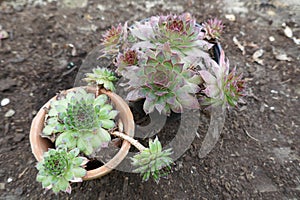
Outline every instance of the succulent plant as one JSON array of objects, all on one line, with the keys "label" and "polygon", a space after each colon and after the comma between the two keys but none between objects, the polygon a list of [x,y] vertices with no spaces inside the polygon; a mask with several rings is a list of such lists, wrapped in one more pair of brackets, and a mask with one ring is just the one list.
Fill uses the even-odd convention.
[{"label": "succulent plant", "polygon": [[39,171],[37,177],[37,181],[42,183],[43,188],[52,189],[56,194],[60,191],[64,191],[70,193],[71,193],[71,189],[70,182],[82,182],[82,177],[86,175],[86,170],[83,168],[88,161],[85,157],[78,157],[79,149],[76,148],[68,152],[65,148],[58,148],[56,149],[50,149],[44,153],[43,158],[36,166]]},{"label": "succulent plant", "polygon": [[63,98],[58,100],[52,101],[45,126],[42,133],[43,137],[49,137],[54,141],[56,146],[65,146],[69,149],[77,148],[86,155],[90,155],[94,152],[107,144],[111,139],[108,130],[114,128],[115,124],[113,121],[117,114],[117,110],[111,110],[114,108],[109,103],[105,103],[108,101],[108,97],[103,94],[95,98],[95,94],[87,93],[84,89],[80,88],[74,92],[70,92]]},{"label": "succulent plant", "polygon": [[120,47],[122,47],[127,39],[127,23],[125,23],[123,27],[120,23],[117,27],[115,27],[113,26],[102,35],[103,39],[101,44],[104,45],[104,50],[102,51],[106,54],[111,54],[113,55],[118,53]]},{"label": "succulent plant", "polygon": [[157,49],[157,51],[153,51],[149,50],[146,55],[149,57],[140,60],[139,66],[130,66],[126,68],[127,72],[122,75],[129,80],[127,84],[130,91],[127,96],[127,100],[131,101],[145,98],[144,109],[145,113],[151,113],[155,109],[160,113],[168,115],[173,111],[177,113],[183,112],[183,109],[196,109],[199,105],[197,99],[194,94],[198,92],[200,88],[198,86],[201,80],[199,75],[198,75],[191,70],[185,67],[177,53],[172,52],[168,43],[165,43],[161,49]]},{"label": "succulent plant", "polygon": [[169,157],[172,153],[171,149],[162,150],[162,146],[157,137],[156,137],[154,141],[149,140],[149,148],[146,148],[138,154],[131,158],[132,160],[132,165],[136,167],[137,167],[134,171],[134,172],[141,173],[143,181],[147,181],[148,180],[151,175],[155,181],[158,182],[160,178],[161,177],[167,175],[170,170],[170,166],[173,162],[173,160]]},{"label": "succulent plant", "polygon": [[201,70],[200,73],[202,77],[205,82],[205,88],[204,93],[209,97],[208,102],[210,104],[217,104],[225,106],[229,105],[234,106],[236,105],[241,96],[244,96],[243,92],[244,88],[244,82],[241,75],[236,76],[236,69],[233,69],[229,74],[229,61],[225,59],[225,55],[224,51],[221,51],[220,62],[220,66],[215,62],[213,62],[211,67],[213,74],[206,70]]},{"label": "succulent plant", "polygon": [[195,20],[189,13],[185,13],[179,16],[175,15],[171,15],[155,17],[150,18],[149,22],[142,22],[144,23],[136,22],[135,25],[130,29],[130,33],[135,37],[142,41],[134,45],[135,47],[146,46],[149,48],[160,46],[166,43],[169,43],[171,49],[178,53],[182,53],[185,55],[189,55],[193,54],[202,50],[207,50],[213,46],[204,40],[204,32],[201,31],[202,27],[197,25]]},{"label": "succulent plant", "polygon": [[116,27],[113,26],[108,30],[103,35],[102,43],[106,48],[111,49],[116,46],[117,46],[120,40],[122,33],[123,29],[121,24],[120,24]]},{"label": "succulent plant", "polygon": [[108,90],[115,91],[115,88],[113,82],[117,81],[118,80],[114,73],[108,69],[106,68],[95,68],[94,70],[93,68],[93,73],[86,73],[86,77],[84,80],[90,84],[93,84],[102,86],[106,89]]},{"label": "succulent plant", "polygon": [[122,75],[125,75],[122,73],[126,72],[128,66],[137,66],[139,61],[139,56],[137,51],[135,50],[130,49],[126,49],[123,53],[119,53],[116,60],[115,64],[117,67],[117,68],[116,72]]},{"label": "succulent plant", "polygon": [[209,40],[214,39],[220,39],[221,33],[223,32],[224,26],[221,20],[219,20],[216,18],[214,19],[210,19],[203,23],[203,25],[205,32],[205,38]]}]

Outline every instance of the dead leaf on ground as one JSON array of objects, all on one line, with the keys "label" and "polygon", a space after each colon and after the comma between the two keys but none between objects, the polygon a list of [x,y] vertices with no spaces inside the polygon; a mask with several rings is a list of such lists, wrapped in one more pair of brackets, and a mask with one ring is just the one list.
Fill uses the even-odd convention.
[{"label": "dead leaf on ground", "polygon": [[261,59],[259,58],[263,55],[264,51],[263,49],[258,49],[260,50],[255,51],[253,55],[252,56],[252,57],[254,61],[255,62],[256,62],[261,65],[263,65],[263,59]]},{"label": "dead leaf on ground", "polygon": [[238,40],[234,35],[233,40],[234,44],[238,46],[238,48],[242,51],[242,55],[245,55],[245,48]]},{"label": "dead leaf on ground", "polygon": [[273,49],[273,53],[276,59],[282,61],[292,61],[292,58],[288,56],[287,55],[284,51],[275,49]]},{"label": "dead leaf on ground", "polygon": [[287,56],[286,54],[278,54],[276,56],[275,54],[275,58],[278,60],[285,61],[292,61],[292,58]]},{"label": "dead leaf on ground", "polygon": [[293,37],[293,40],[296,45],[300,45],[300,38]]},{"label": "dead leaf on ground", "polygon": [[248,42],[247,41],[246,46],[254,48],[259,48],[259,46],[253,42]]}]

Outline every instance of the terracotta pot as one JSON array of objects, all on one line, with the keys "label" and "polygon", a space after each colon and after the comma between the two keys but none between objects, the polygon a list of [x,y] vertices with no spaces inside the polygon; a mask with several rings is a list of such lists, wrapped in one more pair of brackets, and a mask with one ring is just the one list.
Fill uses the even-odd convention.
[{"label": "terracotta pot", "polygon": [[[31,125],[30,136],[30,142],[32,151],[37,161],[41,160],[44,152],[48,151],[48,148],[53,148],[54,146],[50,140],[41,137],[41,135],[44,125],[45,116],[46,112],[44,108],[49,108],[50,104],[50,101],[55,100],[57,96],[55,96],[44,105],[39,111],[33,120]],[[134,127],[135,127],[134,123],[133,116],[130,109],[126,103],[121,97],[116,94],[112,92],[101,89],[100,93],[108,95],[114,105],[115,109],[119,111],[118,115],[123,122],[124,128],[126,134],[132,137],[134,136]],[[111,171],[118,166],[128,153],[131,145],[128,141],[123,141],[120,149],[116,155],[108,162],[102,166],[98,168],[92,170],[88,170],[86,176],[83,177],[83,180],[89,180],[98,178],[105,175]],[[96,88],[92,87],[83,87],[90,93],[96,93]],[[76,87],[71,89],[64,91],[68,92],[76,90]]]}]

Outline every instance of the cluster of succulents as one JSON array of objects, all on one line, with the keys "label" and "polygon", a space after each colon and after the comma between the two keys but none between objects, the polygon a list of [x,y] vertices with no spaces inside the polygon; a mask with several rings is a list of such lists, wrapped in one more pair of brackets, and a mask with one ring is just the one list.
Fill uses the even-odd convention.
[{"label": "cluster of succulents", "polygon": [[[205,103],[210,105],[235,106],[244,94],[244,81],[241,76],[236,74],[235,68],[229,73],[229,62],[225,57],[224,51],[220,51],[220,57],[217,63],[210,54],[210,50],[220,38],[224,27],[221,21],[217,19],[209,20],[200,25],[188,12],[180,15],[155,16],[127,27],[127,23],[110,28],[103,36],[102,43],[102,56],[113,56],[116,72],[126,80],[122,85],[128,88],[127,100],[134,101],[145,98],[143,108],[146,114],[156,111],[165,115],[169,115],[173,112],[180,113],[187,109],[200,109],[199,96],[204,96],[206,99]],[[84,167],[88,160],[78,156],[80,152],[87,156],[92,156],[111,141],[111,134],[128,141],[141,151],[132,158],[132,165],[136,167],[135,172],[140,173],[146,182],[151,175],[157,183],[160,177],[167,174],[173,161],[169,155],[173,154],[171,149],[163,150],[161,144],[157,138],[149,143],[149,148],[145,147],[132,138],[122,132],[122,130],[116,131],[115,118],[118,113],[109,102],[108,98],[105,94],[95,95],[87,92],[83,89],[77,89],[76,91],[58,95],[56,100],[52,101],[46,117],[42,136],[48,138],[55,143],[56,149],[49,149],[36,167],[39,171],[37,179],[47,189],[51,189],[56,193],[60,191],[71,192],[70,182],[80,182],[86,173]],[[101,87],[115,92],[114,82],[118,80],[113,72],[105,68],[95,68],[92,73],[87,73],[85,80],[90,84],[97,85],[97,92]]]},{"label": "cluster of succulents", "polygon": [[84,168],[85,164],[89,161],[84,157],[78,157],[80,151],[76,148],[70,151],[65,148],[59,148],[57,149],[50,149],[46,152],[44,154],[43,160],[37,164],[37,168],[39,172],[37,176],[37,181],[41,182],[43,187],[44,188],[53,190],[53,192],[57,193],[60,191],[65,191],[71,194],[71,189],[70,182],[81,182],[84,175],[85,177],[86,171]]},{"label": "cluster of succulents", "polygon": [[[234,106],[242,94],[243,87],[243,82],[241,76],[235,75],[236,71],[228,73],[229,67],[225,62],[224,52],[222,52],[223,58],[222,62],[216,63],[213,58],[209,53],[216,41],[220,39],[224,26],[220,20],[216,19],[212,19],[205,22],[201,25],[196,23],[196,20],[188,13],[177,15],[155,16],[140,22],[136,22],[128,28],[126,22],[123,28],[120,24],[118,27],[118,37],[112,41],[118,41],[116,46],[116,42],[111,42],[112,34],[107,33],[115,32],[116,28],[113,27],[103,35],[102,43],[107,47],[103,49],[103,53],[113,53],[109,49],[114,49],[116,72],[128,81],[121,85],[126,86],[128,91],[127,100],[134,101],[140,99],[145,99],[144,108],[145,113],[150,113],[156,110],[160,113],[168,115],[172,112],[181,113],[186,109],[198,109],[199,94],[205,94],[209,103],[220,102],[219,98],[227,105]],[[208,82],[207,73],[213,73],[215,70],[220,71],[225,70],[222,76],[216,75],[216,81],[212,84]],[[214,87],[213,84],[223,84]],[[223,93],[226,97],[220,97]],[[222,91],[217,92],[217,88]],[[216,93],[220,94],[218,97]]]},{"label": "cluster of succulents", "polygon": [[53,101],[51,105],[42,135],[49,138],[53,141],[55,140],[56,147],[62,146],[66,146],[69,150],[77,148],[86,155],[90,155],[104,146],[111,140],[108,130],[114,128],[115,124],[114,119],[118,113],[108,102],[107,104],[108,98],[105,94],[102,94],[97,97],[93,94],[87,93],[84,89],[80,88],[73,92],[69,92],[65,97],[58,100]]},{"label": "cluster of succulents", "polygon": [[[50,149],[44,153],[43,158],[37,165],[39,172],[36,180],[42,183],[43,188],[52,189],[56,194],[60,191],[71,192],[70,182],[81,182],[83,177],[86,175],[85,165],[89,160],[84,157],[78,157],[79,153],[83,153],[86,156],[93,157],[102,147],[106,147],[111,140],[111,134],[119,137],[130,142],[141,151],[134,158],[133,165],[139,167],[136,172],[140,172],[143,176],[143,180],[148,180],[151,174],[156,181],[164,174],[160,172],[170,167],[172,160],[169,156],[172,150],[162,150],[160,142],[156,139],[153,143],[149,143],[150,147],[146,148],[136,140],[121,132],[112,131],[116,128],[114,120],[118,113],[108,101],[108,97],[104,94],[95,97],[95,95],[87,92],[82,88],[77,88],[74,92],[62,93],[55,100],[50,102],[50,108],[47,113],[45,124],[41,135],[48,138],[55,143],[55,149]],[[90,83],[96,84],[98,89],[103,87],[108,90],[114,90],[113,82],[117,79],[110,70],[97,68],[91,73],[87,73],[85,80]]]}]

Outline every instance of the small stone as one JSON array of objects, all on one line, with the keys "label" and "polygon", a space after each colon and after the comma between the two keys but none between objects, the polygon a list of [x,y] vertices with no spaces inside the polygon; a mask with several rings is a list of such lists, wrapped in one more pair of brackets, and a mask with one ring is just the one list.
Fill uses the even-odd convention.
[{"label": "small stone", "polygon": [[18,133],[16,134],[15,135],[13,139],[14,142],[19,142],[23,140],[25,136],[23,135],[25,134]]},{"label": "small stone", "polygon": [[0,79],[0,91],[3,91],[11,89],[12,87],[17,85],[15,80],[10,78],[5,78],[7,79]]},{"label": "small stone", "polygon": [[8,110],[5,114],[4,117],[8,117],[6,118],[12,117],[15,113],[16,112],[12,109]]},{"label": "small stone", "polygon": [[20,196],[21,195],[23,194],[23,188],[21,187],[19,187],[15,189],[15,194]]},{"label": "small stone", "polygon": [[10,99],[8,98],[4,98],[3,100],[2,98],[1,105],[1,106],[5,106],[9,104],[10,103]]},{"label": "small stone", "polygon": [[269,41],[273,42],[274,40],[275,42],[275,38],[272,36],[270,36],[269,39]]},{"label": "small stone", "polygon": [[3,177],[5,174],[5,170],[1,169],[0,170],[0,177]]},{"label": "small stone", "polygon": [[4,190],[5,188],[5,183],[0,183],[0,190]]},{"label": "small stone", "polygon": [[269,91],[274,94],[278,94],[278,91],[274,90]]},{"label": "small stone", "polygon": [[288,38],[292,38],[293,37],[293,33],[290,27],[286,26],[285,25],[284,33]]},{"label": "small stone", "polygon": [[98,4],[97,7],[98,10],[101,11],[105,11],[106,8],[104,8],[106,7],[100,4]]},{"label": "small stone", "polygon": [[264,112],[265,108],[264,104],[261,104],[260,107],[260,112]]},{"label": "small stone", "polygon": [[64,0],[62,1],[65,6],[71,8],[83,8],[87,6],[88,2],[88,0]]},{"label": "small stone", "polygon": [[33,116],[37,114],[37,111],[35,110],[33,110],[32,113]]},{"label": "small stone", "polygon": [[9,36],[8,32],[4,30],[0,30],[0,40],[3,39],[5,39],[9,37]]},{"label": "small stone", "polygon": [[235,15],[231,14],[226,14],[225,17],[227,19],[230,21],[235,21],[236,19]]}]

